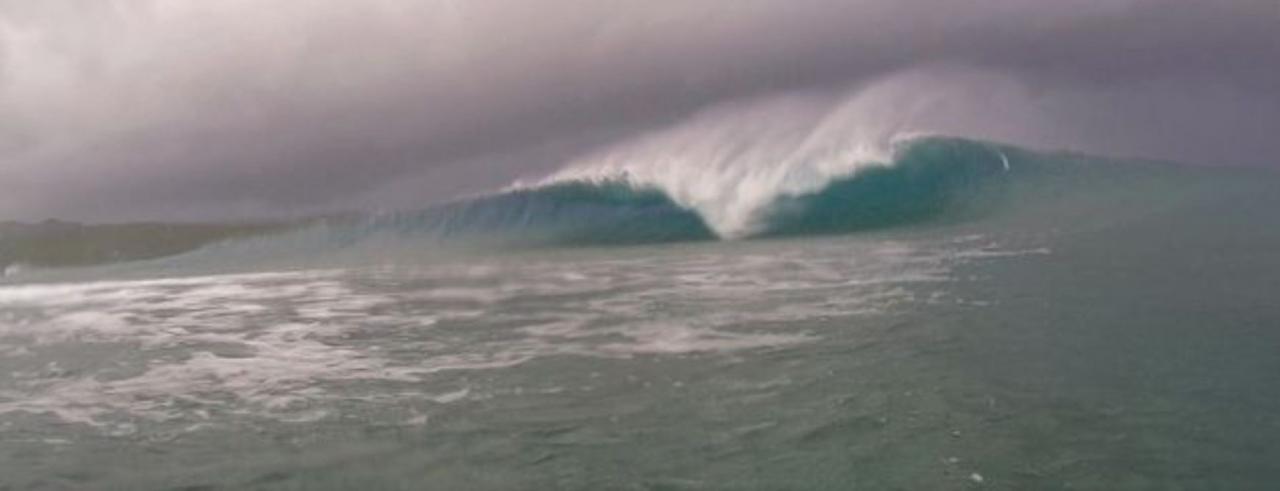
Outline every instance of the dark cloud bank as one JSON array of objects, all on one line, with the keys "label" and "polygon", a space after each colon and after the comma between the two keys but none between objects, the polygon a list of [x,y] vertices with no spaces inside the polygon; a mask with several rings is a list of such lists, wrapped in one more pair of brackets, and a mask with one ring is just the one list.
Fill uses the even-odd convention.
[{"label": "dark cloud bank", "polygon": [[1280,3],[1275,0],[1068,1],[726,0],[643,1],[547,0],[474,1],[448,0],[225,0],[0,0],[0,219],[58,217],[93,220],[238,218],[340,209],[413,206],[505,184],[519,177],[545,174],[580,154],[664,127],[703,108],[798,92],[835,100],[868,87],[903,86],[893,97],[933,101],[921,124],[959,135],[1001,139],[1035,146],[1213,164],[1280,165]]}]

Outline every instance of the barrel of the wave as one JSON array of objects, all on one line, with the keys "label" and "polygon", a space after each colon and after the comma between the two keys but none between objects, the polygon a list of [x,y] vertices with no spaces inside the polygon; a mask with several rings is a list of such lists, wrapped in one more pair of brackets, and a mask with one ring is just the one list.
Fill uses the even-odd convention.
[{"label": "barrel of the wave", "polygon": [[966,140],[930,138],[912,142],[903,146],[888,165],[862,168],[850,175],[833,180],[820,190],[809,194],[782,197],[762,213],[761,236],[786,236],[836,234],[897,227],[917,226],[974,219],[996,210],[1007,194],[1007,183],[1015,177],[1007,152],[987,143]]}]

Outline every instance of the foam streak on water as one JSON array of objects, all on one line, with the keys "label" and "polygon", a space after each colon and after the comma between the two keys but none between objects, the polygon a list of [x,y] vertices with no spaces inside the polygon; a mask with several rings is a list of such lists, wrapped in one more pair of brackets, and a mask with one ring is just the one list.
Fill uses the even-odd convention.
[{"label": "foam streak on water", "polygon": [[[719,354],[816,342],[822,334],[802,328],[805,320],[876,315],[931,298],[920,291],[947,282],[950,266],[985,249],[980,241],[969,240],[930,250],[892,241],[815,256],[800,250],[760,254],[718,251],[669,258],[607,258],[569,263],[551,256],[532,261],[478,260],[469,264],[208,276],[167,279],[7,286],[0,290],[0,355],[11,373],[0,381],[0,420],[22,414],[43,415],[113,431],[147,431],[150,425],[176,425],[197,429],[243,417],[305,422],[337,416],[339,402],[373,398],[380,404],[453,401],[478,394],[461,385],[424,390],[437,374],[448,371],[504,369],[540,358],[563,356],[616,358]],[[375,392],[360,389],[371,381],[383,385]]]}]

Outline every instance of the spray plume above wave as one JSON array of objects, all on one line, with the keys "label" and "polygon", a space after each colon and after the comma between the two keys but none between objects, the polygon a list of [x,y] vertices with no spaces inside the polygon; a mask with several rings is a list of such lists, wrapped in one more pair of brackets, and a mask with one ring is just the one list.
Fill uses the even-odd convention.
[{"label": "spray plume above wave", "polygon": [[453,238],[493,238],[514,243],[566,245],[656,242],[679,240],[733,239],[789,234],[834,233],[905,224],[945,214],[964,188],[1008,167],[1008,160],[996,144],[931,136],[921,123],[938,102],[907,94],[912,85],[896,83],[873,86],[838,99],[818,94],[785,96],[712,108],[668,128],[576,159],[546,178],[518,181],[503,191],[414,212],[390,214],[375,218],[365,227]]},{"label": "spray plume above wave", "polygon": [[893,146],[901,137],[900,129],[867,117],[872,116],[857,98],[830,109],[824,106],[826,101],[794,97],[761,103],[751,107],[724,107],[705,112],[685,123],[634,142],[579,159],[546,180],[543,185],[569,181],[598,182],[626,182],[634,186],[660,189],[679,205],[698,212],[719,237],[731,238],[748,236],[761,231],[759,212],[781,196],[814,193],[837,177],[846,177],[865,167],[889,164]]},{"label": "spray plume above wave", "polygon": [[365,227],[379,231],[392,230],[449,238],[489,238],[514,244],[573,245],[660,242],[679,240],[737,239],[778,235],[838,233],[909,224],[962,211],[963,205],[1009,168],[1008,147],[979,141],[936,136],[929,128],[943,106],[938,99],[946,94],[921,97],[911,91],[917,86],[907,76],[832,98],[830,94],[794,94],[711,108],[659,131],[575,159],[547,178],[519,181],[502,191],[414,212],[390,214],[375,218]]}]

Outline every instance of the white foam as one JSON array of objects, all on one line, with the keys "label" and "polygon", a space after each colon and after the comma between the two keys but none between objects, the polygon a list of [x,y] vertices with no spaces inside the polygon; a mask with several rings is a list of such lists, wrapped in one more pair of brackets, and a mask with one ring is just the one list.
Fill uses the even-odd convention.
[{"label": "white foam", "polygon": [[760,212],[780,197],[815,192],[836,177],[849,175],[862,168],[889,164],[896,142],[917,135],[890,121],[899,121],[871,94],[858,93],[833,103],[830,99],[792,95],[717,107],[703,112],[678,125],[571,162],[562,171],[536,184],[575,180],[598,181],[626,181],[638,186],[654,186],[664,191],[678,204],[697,211],[714,231],[724,238],[739,238],[757,231]]},{"label": "white foam", "polygon": [[[21,368],[0,389],[0,415],[13,412],[46,413],[70,422],[98,425],[106,431],[128,431],[117,423],[180,422],[183,428],[217,424],[219,414],[261,417],[292,423],[337,417],[336,403],[363,400],[359,390],[367,380],[380,383],[371,403],[406,401],[450,404],[480,397],[474,388],[448,383],[445,390],[427,387],[457,371],[505,369],[554,355],[626,359],[641,355],[712,355],[811,342],[819,338],[810,321],[881,314],[915,301],[921,287],[928,302],[946,297],[930,283],[945,283],[954,263],[1009,254],[1038,254],[1040,250],[1006,251],[980,237],[930,247],[894,242],[771,247],[769,255],[732,251],[669,257],[565,261],[494,260],[482,265],[445,265],[402,270],[330,271],[0,287],[0,353]],[[80,359],[76,370],[45,364],[62,344],[103,345],[119,357],[99,365]]]},{"label": "white foam", "polygon": [[630,354],[681,354],[707,352],[733,351],[756,348],[782,346],[814,340],[814,336],[806,334],[746,334],[729,332],[712,329],[700,329],[678,324],[649,324],[626,329],[625,334],[631,341],[623,343],[610,343],[602,345],[600,349],[607,353]]}]

